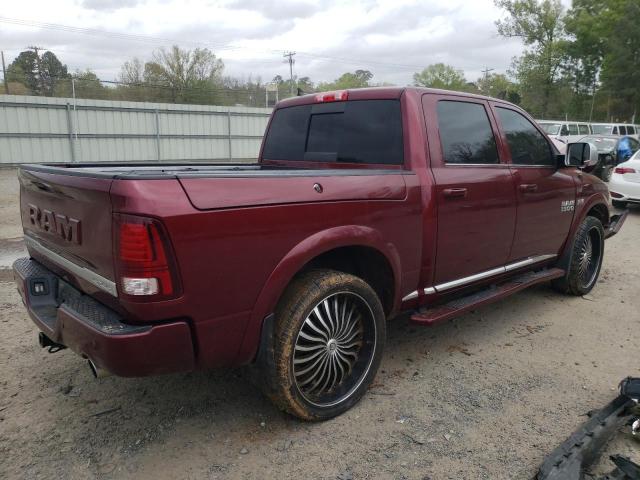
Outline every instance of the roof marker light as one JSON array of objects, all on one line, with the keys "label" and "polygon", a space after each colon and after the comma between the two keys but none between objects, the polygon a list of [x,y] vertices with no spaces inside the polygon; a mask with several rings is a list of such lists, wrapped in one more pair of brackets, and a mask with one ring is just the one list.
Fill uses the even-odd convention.
[{"label": "roof marker light", "polygon": [[348,90],[339,90],[337,91],[320,93],[315,95],[315,100],[319,103],[340,101],[344,101],[348,100]]}]

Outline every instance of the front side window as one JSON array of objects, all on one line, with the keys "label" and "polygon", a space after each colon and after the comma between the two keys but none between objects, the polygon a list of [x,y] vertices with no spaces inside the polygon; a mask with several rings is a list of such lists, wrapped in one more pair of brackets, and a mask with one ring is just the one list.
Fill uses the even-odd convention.
[{"label": "front side window", "polygon": [[271,160],[362,163],[369,164],[388,164],[399,165],[403,163],[403,146],[400,102],[396,100],[361,100],[353,101],[324,103],[289,107],[276,110],[265,140],[263,158]]},{"label": "front side window", "polygon": [[560,136],[568,136],[569,134],[569,130],[567,126],[568,125],[562,125],[561,132]]},{"label": "front side window", "polygon": [[569,135],[578,135],[579,133],[577,124],[569,124]]},{"label": "front side window", "polygon": [[465,102],[440,100],[438,104],[437,111],[441,144],[445,163],[450,164],[495,164],[499,163],[495,137],[484,106],[480,104]]},{"label": "front side window", "polygon": [[550,145],[545,138],[526,117],[515,111],[509,109],[498,107],[496,110],[506,136],[507,141],[511,154],[513,164],[518,165],[547,166],[555,166],[555,162]]},{"label": "front side window", "polygon": [[580,124],[579,126],[578,124],[579,132],[582,135],[586,135],[590,134],[590,133],[588,125],[584,124]]}]

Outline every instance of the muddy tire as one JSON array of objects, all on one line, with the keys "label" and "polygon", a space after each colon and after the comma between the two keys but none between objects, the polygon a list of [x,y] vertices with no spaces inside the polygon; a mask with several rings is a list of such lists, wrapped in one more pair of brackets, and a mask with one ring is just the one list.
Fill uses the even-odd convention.
[{"label": "muddy tire", "polygon": [[329,270],[314,270],[301,275],[292,282],[283,296],[275,312],[274,345],[274,365],[269,382],[273,387],[269,395],[280,408],[301,419],[316,421],[332,418],[348,410],[360,400],[374,379],[381,360],[386,334],[386,321],[382,305],[374,290],[360,278],[345,273]]},{"label": "muddy tire", "polygon": [[554,288],[560,292],[578,296],[587,294],[593,287],[597,281],[602,265],[604,250],[604,229],[602,223],[595,217],[587,216],[580,225],[575,234],[568,262],[567,272],[565,276],[552,282]]}]

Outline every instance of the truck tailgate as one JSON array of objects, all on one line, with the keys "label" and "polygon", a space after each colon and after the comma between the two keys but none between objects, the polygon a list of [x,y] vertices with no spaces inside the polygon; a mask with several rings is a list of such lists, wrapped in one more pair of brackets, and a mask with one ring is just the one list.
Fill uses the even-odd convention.
[{"label": "truck tailgate", "polygon": [[112,209],[109,191],[113,179],[48,173],[30,170],[24,167],[19,171],[21,216],[25,237],[25,243],[32,257],[53,266],[65,273],[65,277],[76,280],[76,284],[81,286],[89,284],[107,291],[104,280],[114,281],[114,271],[112,245]]}]

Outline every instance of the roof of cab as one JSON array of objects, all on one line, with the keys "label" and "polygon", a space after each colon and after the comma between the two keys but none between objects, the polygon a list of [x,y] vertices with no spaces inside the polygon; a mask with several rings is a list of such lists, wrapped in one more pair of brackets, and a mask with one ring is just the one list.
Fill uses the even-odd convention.
[{"label": "roof of cab", "polygon": [[[434,93],[443,95],[454,96],[494,101],[510,105],[514,105],[509,102],[499,99],[470,93],[437,89],[418,87],[367,87],[368,88],[345,89],[348,93],[348,100],[396,99],[399,99],[405,92],[417,95],[421,95],[427,93]],[[282,108],[299,105],[304,105],[316,103],[316,97],[320,94],[330,92],[316,92],[296,97],[292,97],[279,101],[275,108]]]}]

